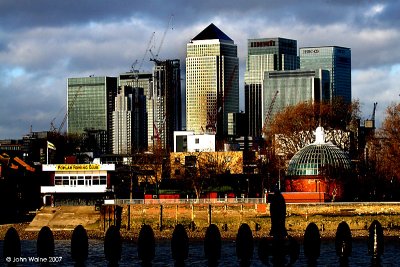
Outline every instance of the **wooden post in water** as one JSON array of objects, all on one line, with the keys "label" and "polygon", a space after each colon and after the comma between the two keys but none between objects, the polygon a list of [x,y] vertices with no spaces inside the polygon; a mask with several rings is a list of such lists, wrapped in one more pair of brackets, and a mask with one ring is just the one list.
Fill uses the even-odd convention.
[{"label": "wooden post in water", "polygon": [[15,263],[11,263],[10,259],[19,258],[21,257],[21,243],[20,238],[16,229],[12,227],[10,227],[6,233],[3,244],[3,255],[7,262],[10,262],[6,265],[9,266],[17,266],[17,264]]},{"label": "wooden post in water", "polygon": [[239,227],[239,229],[236,238],[236,254],[240,262],[240,266],[250,266],[251,258],[253,257],[254,247],[254,241],[253,237],[252,232],[248,224],[244,223]]},{"label": "wooden post in water", "polygon": [[84,262],[85,262],[88,257],[88,254],[89,246],[87,233],[85,229],[82,225],[77,225],[73,231],[71,239],[71,256],[72,258],[75,262],[75,266],[85,266]]},{"label": "wooden post in water", "polygon": [[150,225],[148,225],[144,224],[141,228],[138,238],[137,249],[138,257],[141,261],[142,262],[142,266],[152,266],[152,264],[151,263],[155,256],[155,240],[154,233]]},{"label": "wooden post in water", "polygon": [[195,227],[194,218],[194,206],[195,205],[191,204],[191,217],[190,230],[193,231],[194,231]]},{"label": "wooden post in water", "polygon": [[142,205],[142,210],[141,208],[142,216],[142,224],[144,224],[146,222],[145,217],[145,212],[144,205]]},{"label": "wooden post in water", "polygon": [[37,239],[36,248],[37,246],[37,257],[42,258],[46,258],[53,257],[55,248],[54,242],[54,238],[53,234],[51,230],[48,226],[43,226],[39,232]]},{"label": "wooden post in water", "polygon": [[159,230],[162,231],[163,225],[163,205],[160,205],[160,209],[159,224]]},{"label": "wooden post in water", "polygon": [[208,209],[208,224],[211,225],[212,221],[212,208],[211,204],[209,204]]},{"label": "wooden post in water", "polygon": [[189,246],[189,241],[188,236],[184,227],[182,224],[177,224],[172,235],[171,244],[171,250],[172,258],[174,259],[176,267],[181,266],[185,266],[184,261],[188,258]]},{"label": "wooden post in water", "polygon": [[244,207],[243,203],[242,205],[241,203],[240,210],[240,221],[243,221],[243,219],[244,213],[243,215],[244,211],[243,213]]},{"label": "wooden post in water", "polygon": [[105,257],[108,262],[108,266],[114,267],[118,266],[118,262],[121,258],[122,252],[122,242],[120,232],[118,228],[114,225],[111,225],[107,230],[104,240],[104,253]]},{"label": "wooden post in water", "polygon": [[111,217],[111,205],[108,205],[108,226],[109,228],[112,220]]},{"label": "wooden post in water", "polygon": [[104,204],[101,208],[101,216],[103,219],[103,229],[105,232],[106,224],[106,207]]},{"label": "wooden post in water", "polygon": [[204,241],[204,253],[206,258],[208,262],[208,266],[218,266],[218,262],[221,256],[221,237],[220,232],[218,228],[215,224],[212,224],[207,228]]},{"label": "wooden post in water", "polygon": [[131,204],[128,204],[127,217],[128,217],[127,220],[127,230],[130,230],[130,216]]},{"label": "wooden post in water", "polygon": [[178,205],[176,205],[176,210],[175,223],[177,226],[178,222]]},{"label": "wooden post in water", "polygon": [[112,218],[111,225],[114,225],[115,227],[116,223],[116,206],[115,203],[112,207],[112,211],[111,209],[112,214]]}]

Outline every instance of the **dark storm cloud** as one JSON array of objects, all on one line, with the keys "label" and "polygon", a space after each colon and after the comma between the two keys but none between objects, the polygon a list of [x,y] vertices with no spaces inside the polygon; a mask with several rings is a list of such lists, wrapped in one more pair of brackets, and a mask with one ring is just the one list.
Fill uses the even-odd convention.
[{"label": "dark storm cloud", "polygon": [[[169,1],[159,0],[147,1],[125,0],[117,1],[95,0],[70,1],[42,0],[22,0],[14,1],[0,0],[0,116],[0,138],[19,138],[28,131],[31,124],[36,131],[49,129],[50,122],[56,117],[56,122],[61,121],[66,111],[60,112],[61,107],[65,106],[66,82],[67,77],[100,76],[117,76],[120,72],[128,71],[135,60],[145,59],[142,71],[151,69],[150,55],[145,50],[152,34],[156,32],[152,45],[153,49],[159,48],[161,37],[166,30],[169,19],[173,13],[173,21],[163,44],[160,58],[181,58],[182,74],[184,79],[186,43],[212,22],[234,40],[238,47],[241,80],[244,72],[248,38],[271,37],[284,37],[298,40],[298,46],[346,45],[352,49],[353,83],[353,96],[360,99],[368,111],[374,101],[387,102],[393,99],[398,73],[397,69],[400,61],[400,18],[400,1],[320,0],[301,1],[295,0],[280,1],[248,0],[214,0],[192,1],[183,0]],[[378,82],[386,75],[390,76],[384,84]]]},{"label": "dark storm cloud", "polygon": [[[252,25],[254,27],[267,27],[271,25],[292,24],[303,24],[312,26],[316,25],[323,26],[335,23],[351,24],[354,28],[367,27],[399,27],[400,2],[396,1],[335,1],[331,0],[323,1],[318,0],[302,1],[293,0],[281,1],[277,0],[273,1],[248,0],[216,1],[212,0],[194,1],[179,0],[175,1],[133,1],[129,0],[113,1],[95,1],[91,0],[71,1],[37,0],[39,1],[21,0],[23,1],[4,1],[0,3],[0,28],[9,31],[19,31],[27,28],[38,27],[61,27],[69,25],[82,25],[94,22],[108,22],[128,20],[135,18],[163,27],[169,15],[173,13],[176,18],[174,22],[176,27],[184,27],[197,22],[206,22],[217,16],[229,19],[234,19],[235,21],[257,19],[258,24]],[[385,7],[382,13],[369,17],[364,15],[372,5],[381,5]]]},{"label": "dark storm cloud", "polygon": [[93,21],[114,21],[132,17],[160,21],[168,14],[173,14],[181,18],[183,23],[206,19],[216,15],[237,16],[239,20],[241,14],[243,19],[252,14],[265,15],[265,20],[281,22],[295,18],[306,23],[314,23],[323,24],[342,19],[346,19],[349,10],[362,10],[365,6],[370,5],[371,1],[342,1],[339,5],[337,1],[315,1],[300,2],[296,0],[284,1],[262,1],[256,0],[244,1],[240,0],[226,1],[205,0],[201,1],[188,1],[184,0],[176,1],[133,1],[129,0],[115,1],[95,1],[91,0],[71,1],[37,0],[38,1],[24,0],[20,1],[1,1],[0,6],[0,25],[4,28],[14,29],[30,27],[53,26],[60,26],[74,24],[83,24]]},{"label": "dark storm cloud", "polygon": [[0,23],[2,28],[15,29],[33,27],[37,27],[50,26],[54,27],[73,24],[83,24],[92,21],[105,21],[114,20],[121,17],[129,16],[132,12],[132,8],[124,8],[132,1],[63,1],[41,0],[35,1],[24,0],[20,1],[2,1],[0,4]]}]

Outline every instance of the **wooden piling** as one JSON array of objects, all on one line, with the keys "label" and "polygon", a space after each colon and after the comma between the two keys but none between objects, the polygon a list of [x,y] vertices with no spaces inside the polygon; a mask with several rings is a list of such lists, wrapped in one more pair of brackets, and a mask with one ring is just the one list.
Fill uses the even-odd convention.
[{"label": "wooden piling", "polygon": [[176,210],[175,223],[177,226],[178,222],[178,205],[176,205],[176,209],[175,212]]},{"label": "wooden piling", "polygon": [[208,224],[211,225],[212,223],[212,208],[211,204],[209,204],[208,209]]},{"label": "wooden piling", "polygon": [[159,224],[159,230],[162,231],[163,225],[163,205],[160,205],[160,209]]},{"label": "wooden piling", "polygon": [[130,216],[131,218],[130,214],[131,208],[131,204],[128,204],[127,215],[127,230],[130,230]]}]

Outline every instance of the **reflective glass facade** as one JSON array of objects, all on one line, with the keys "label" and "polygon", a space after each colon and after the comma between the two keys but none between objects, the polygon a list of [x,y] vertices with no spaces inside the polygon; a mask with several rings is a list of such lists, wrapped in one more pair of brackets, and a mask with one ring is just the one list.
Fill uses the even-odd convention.
[{"label": "reflective glass facade", "polygon": [[298,68],[297,45],[297,41],[283,38],[262,38],[258,39],[248,39],[248,53],[246,62],[245,81],[245,113],[247,117],[248,125],[248,131],[250,136],[258,137],[261,136],[261,131],[263,122],[262,105],[262,99],[261,99],[263,87],[264,72],[268,71],[285,70],[294,70]]},{"label": "reflective glass facade", "polygon": [[68,133],[81,134],[85,133],[85,130],[102,130],[107,132],[106,137],[107,139],[104,143],[108,143],[106,150],[107,152],[111,146],[108,142],[111,140],[110,131],[112,126],[112,122],[111,118],[114,107],[114,97],[116,96],[117,86],[117,77],[84,77],[82,78],[68,78],[67,83]]},{"label": "reflective glass facade", "polygon": [[[305,70],[279,71],[266,72],[265,74],[263,96],[263,121],[271,105],[272,105],[272,109],[271,118],[277,113],[283,110],[285,107],[294,105],[308,101],[315,102],[313,101],[330,100],[329,89],[330,80],[329,77],[329,72],[325,70]],[[274,98],[275,96],[275,102],[272,104]]]},{"label": "reflective glass facade", "polygon": [[68,108],[68,133],[76,133],[80,134],[84,133],[85,129],[107,130],[110,128],[107,121],[112,121],[110,120],[114,105],[114,99],[117,89],[117,78],[111,77],[84,77],[82,78],[68,78],[67,98]]},{"label": "reflective glass facade", "polygon": [[342,97],[346,101],[351,103],[351,49],[349,48],[333,46],[329,46],[325,47],[310,47],[300,48],[300,69],[324,69],[329,71],[330,75],[330,93],[332,97]]}]

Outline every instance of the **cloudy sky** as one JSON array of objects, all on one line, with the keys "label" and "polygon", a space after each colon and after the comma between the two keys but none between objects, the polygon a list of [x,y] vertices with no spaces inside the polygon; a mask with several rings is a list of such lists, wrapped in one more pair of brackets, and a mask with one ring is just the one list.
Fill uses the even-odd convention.
[{"label": "cloudy sky", "polygon": [[[133,61],[141,62],[154,31],[153,51],[157,49],[165,32],[165,38],[160,50],[159,58],[179,58],[184,63],[187,42],[212,22],[236,42],[240,61],[240,87],[243,88],[243,78],[248,38],[277,37],[296,39],[299,47],[333,45],[350,47],[352,51],[352,99],[359,99],[362,105],[363,118],[371,117],[374,102],[378,102],[376,117],[381,123],[387,105],[400,100],[400,1],[342,0],[310,0],[306,1],[290,0],[205,0],[201,1],[173,0],[149,0],[145,1],[129,0],[112,1],[100,0],[61,1],[51,0],[0,0],[0,139],[17,139],[28,133],[31,127],[33,131],[49,130],[52,121],[59,126],[66,112],[66,81],[67,77],[104,76],[115,76],[131,69]],[[143,71],[150,70],[151,64],[147,53],[142,67]],[[173,18],[169,27],[167,27],[172,14]],[[241,109],[245,108],[241,99]]]}]

